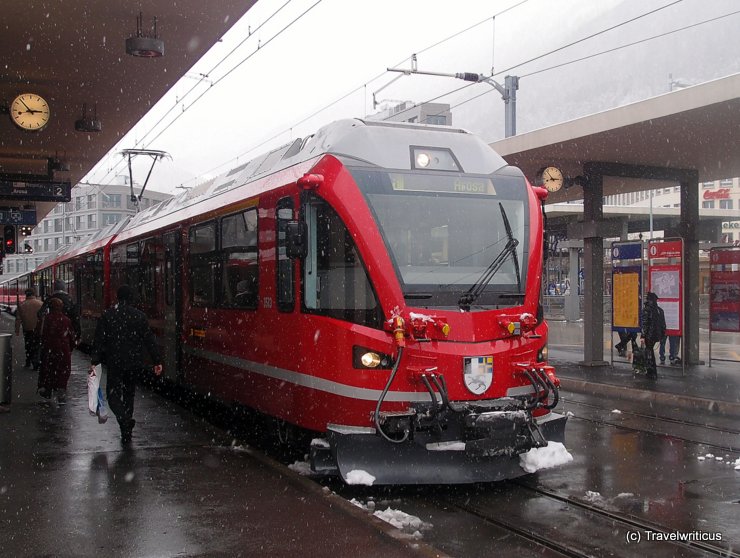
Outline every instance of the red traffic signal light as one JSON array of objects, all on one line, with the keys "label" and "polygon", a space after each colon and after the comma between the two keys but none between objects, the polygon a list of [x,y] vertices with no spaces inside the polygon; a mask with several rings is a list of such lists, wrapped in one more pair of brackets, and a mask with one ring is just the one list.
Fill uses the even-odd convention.
[{"label": "red traffic signal light", "polygon": [[5,225],[3,233],[3,248],[5,254],[16,254],[16,227],[13,225]]}]

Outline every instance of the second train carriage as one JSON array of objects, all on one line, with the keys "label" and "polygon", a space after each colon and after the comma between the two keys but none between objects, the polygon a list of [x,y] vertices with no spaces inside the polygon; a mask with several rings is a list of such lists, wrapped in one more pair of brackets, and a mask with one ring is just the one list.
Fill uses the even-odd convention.
[{"label": "second train carriage", "polygon": [[326,434],[311,447],[312,465],[316,470],[343,475],[360,469],[375,477],[375,484],[490,481],[522,475],[517,455],[563,437],[566,418],[551,411],[557,402],[558,382],[545,357],[547,332],[539,300],[543,252],[540,198],[545,192],[530,186],[520,171],[509,166],[481,140],[463,131],[448,128],[345,120],[329,125],[305,140],[298,140],[143,212],[44,267],[67,280],[78,299],[89,298],[88,318],[95,319],[120,284],[132,284],[165,352],[165,377],[223,400],[241,404],[300,427]]}]

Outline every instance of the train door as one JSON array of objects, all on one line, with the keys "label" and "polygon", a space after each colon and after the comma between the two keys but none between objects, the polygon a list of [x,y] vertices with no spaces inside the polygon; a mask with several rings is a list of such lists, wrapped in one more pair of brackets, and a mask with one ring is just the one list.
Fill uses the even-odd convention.
[{"label": "train door", "polygon": [[164,376],[171,381],[178,382],[182,381],[181,360],[181,350],[180,343],[182,327],[182,312],[181,257],[179,241],[179,231],[172,231],[164,235],[165,258],[164,265],[164,331],[163,340]]}]

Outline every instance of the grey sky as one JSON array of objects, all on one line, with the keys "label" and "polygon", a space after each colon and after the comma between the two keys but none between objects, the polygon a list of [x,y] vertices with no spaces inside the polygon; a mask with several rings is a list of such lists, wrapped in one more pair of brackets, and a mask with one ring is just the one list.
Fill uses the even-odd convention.
[{"label": "grey sky", "polygon": [[[418,53],[418,69],[439,72],[472,72],[490,74],[492,67],[501,83],[506,73],[520,76],[517,128],[520,133],[667,92],[669,74],[695,84],[740,71],[740,13],[700,25],[696,24],[738,11],[740,7],[734,0],[524,0],[403,0],[291,0],[262,0],[188,73],[85,180],[109,184],[124,171],[120,148],[143,147],[168,151],[173,159],[157,165],[148,187],[169,192],[181,183],[190,186],[294,138],[306,135],[332,120],[373,113],[372,94],[399,74],[385,73],[386,66],[410,67],[410,55]],[[503,137],[503,102],[489,85],[475,84],[437,100],[452,104],[454,124],[474,131],[490,142]],[[467,85],[458,79],[406,75],[377,94],[380,100],[423,102]],[[663,6],[669,7],[523,65],[527,61]],[[579,59],[634,42],[638,44],[575,62]],[[133,178],[142,182],[147,170],[138,164]],[[654,39],[649,38],[687,26],[695,26]],[[443,40],[480,22],[484,22],[448,40]],[[346,95],[345,99],[320,112],[325,106]],[[277,10],[277,15],[255,32]],[[223,58],[243,41],[230,57]]]}]

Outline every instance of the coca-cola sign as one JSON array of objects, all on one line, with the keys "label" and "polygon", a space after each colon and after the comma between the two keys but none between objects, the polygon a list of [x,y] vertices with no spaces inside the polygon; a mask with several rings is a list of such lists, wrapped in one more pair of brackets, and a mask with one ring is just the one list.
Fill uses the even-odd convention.
[{"label": "coca-cola sign", "polygon": [[704,191],[703,198],[705,200],[726,199],[730,198],[730,188],[723,188],[715,191],[709,191],[711,190]]}]

